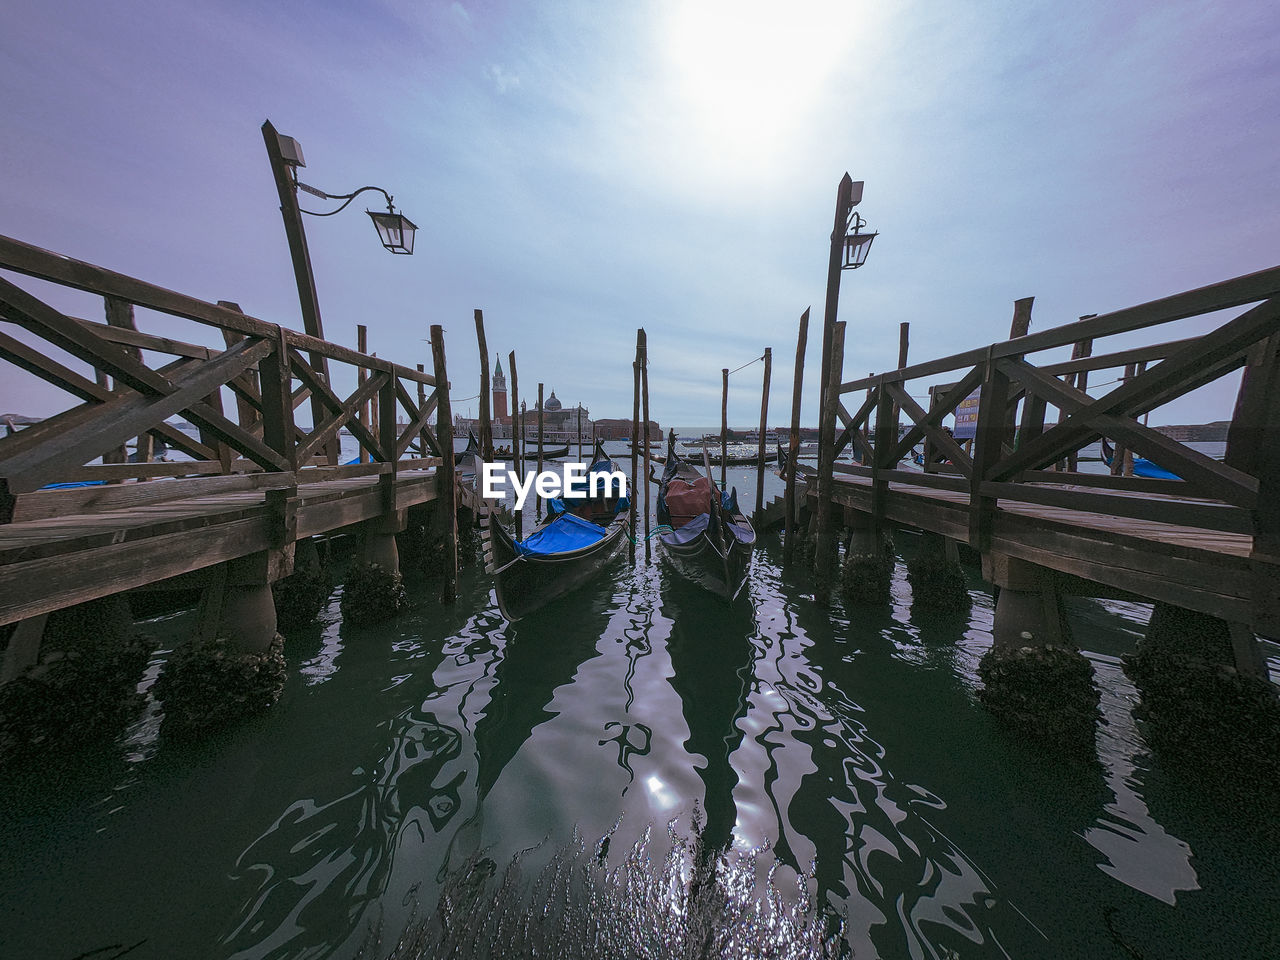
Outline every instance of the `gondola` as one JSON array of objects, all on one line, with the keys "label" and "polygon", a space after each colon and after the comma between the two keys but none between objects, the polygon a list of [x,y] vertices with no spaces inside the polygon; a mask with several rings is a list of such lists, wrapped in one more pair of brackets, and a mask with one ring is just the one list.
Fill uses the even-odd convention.
[{"label": "gondola", "polygon": [[[1182,479],[1176,474],[1167,470],[1150,460],[1134,456],[1133,461],[1133,475],[1141,478],[1158,479],[1170,479],[1177,480]],[[1101,441],[1102,459],[1109,468],[1112,464],[1115,450],[1104,436]]]},{"label": "gondola", "polygon": [[[547,460],[568,456],[570,445],[564,445],[559,447],[544,447],[542,459]],[[495,447],[494,459],[509,462],[514,460],[514,453],[510,446]],[[522,448],[522,458],[526,463],[536,462],[537,456],[536,444],[526,444]]]},{"label": "gondola", "polygon": [[676,452],[675,434],[669,434],[668,447],[658,500],[659,542],[662,554],[680,576],[728,600],[732,600],[741,592],[750,564],[757,535],[750,521],[737,507],[736,490],[727,495],[718,490],[710,477],[710,468],[704,451],[705,476]]},{"label": "gondola", "polygon": [[[522,541],[516,541],[495,516],[487,512],[481,522],[487,572],[494,576],[499,609],[506,620],[515,622],[585,583],[597,574],[628,542],[627,533],[629,500],[624,496],[549,500],[549,517]],[[612,472],[615,468],[598,441],[587,475]]]}]

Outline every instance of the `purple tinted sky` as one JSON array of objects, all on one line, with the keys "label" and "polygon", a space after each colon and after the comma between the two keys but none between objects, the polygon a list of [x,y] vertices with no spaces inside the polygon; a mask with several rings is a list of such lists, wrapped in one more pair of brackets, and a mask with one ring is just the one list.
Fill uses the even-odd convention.
[{"label": "purple tinted sky", "polygon": [[[428,360],[427,325],[444,324],[456,397],[474,395],[477,368],[471,308],[484,308],[491,348],[517,351],[525,391],[541,379],[568,405],[581,400],[598,416],[628,416],[634,328],[649,331],[653,415],[667,424],[717,422],[721,366],[736,367],[772,344],[775,354],[774,424],[787,419],[796,322],[806,304],[820,317],[834,188],[845,169],[868,184],[861,211],[881,234],[866,268],[845,276],[841,317],[849,322],[846,376],[893,365],[899,321],[911,321],[913,359],[953,352],[1006,336],[1014,298],[1036,295],[1035,330],[1274,265],[1280,258],[1276,192],[1280,129],[1280,9],[1274,5],[1177,2],[1139,7],[1105,2],[972,5],[913,3],[458,3],[391,0],[361,4],[188,2],[56,3],[10,0],[0,36],[0,85],[6,106],[0,232],[209,300],[233,299],[259,318],[300,326],[284,236],[258,127],[268,117],[306,150],[305,180],[333,193],[380,183],[421,227],[413,258],[385,255],[359,210],[307,223],[327,335],[353,344],[358,321],[370,325],[372,349],[406,363]],[[48,413],[58,408],[52,391],[9,376],[0,387],[0,411]],[[1155,423],[1229,416],[1230,384],[1157,415]],[[758,418],[759,365],[735,377],[730,420],[744,425]],[[818,352],[811,337],[804,419],[813,421]]]}]

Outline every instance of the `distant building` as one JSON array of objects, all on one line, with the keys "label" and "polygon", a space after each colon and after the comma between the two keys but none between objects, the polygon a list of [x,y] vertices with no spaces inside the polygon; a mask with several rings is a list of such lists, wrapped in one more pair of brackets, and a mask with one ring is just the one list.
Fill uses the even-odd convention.
[{"label": "distant building", "polygon": [[[595,422],[596,436],[604,440],[625,440],[632,438],[633,428],[633,421],[629,419],[600,419]],[[660,425],[657,421],[650,420],[648,424],[648,436],[651,441],[661,441],[663,435]]]}]

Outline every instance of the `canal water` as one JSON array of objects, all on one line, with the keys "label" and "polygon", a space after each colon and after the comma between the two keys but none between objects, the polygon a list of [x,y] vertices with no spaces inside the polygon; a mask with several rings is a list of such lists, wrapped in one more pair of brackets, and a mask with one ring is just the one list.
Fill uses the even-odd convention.
[{"label": "canal water", "polygon": [[[815,607],[810,575],[782,571],[777,533],[764,535],[744,597],[730,606],[675,581],[662,564],[620,561],[595,583],[515,625],[503,622],[480,564],[463,568],[456,605],[436,603],[437,585],[408,576],[414,608],[389,624],[354,629],[341,622],[337,591],[316,625],[287,638],[288,686],[275,708],[197,746],[165,739],[162,705],[151,701],[118,742],[0,772],[0,956],[7,958],[339,958],[387,956],[400,932],[436,915],[442,890],[484,891],[471,908],[541,915],[539,875],[558,864],[612,878],[587,911],[570,912],[566,935],[617,911],[608,956],[622,956],[681,901],[659,875],[673,838],[748,864],[722,922],[746,916],[735,955],[808,956],[806,940],[784,924],[751,922],[810,893],[818,920],[843,923],[843,941],[857,958],[1273,958],[1280,955],[1280,833],[1272,819],[1198,789],[1153,757],[1133,713],[1137,694],[1120,667],[1150,612],[1144,606],[1073,600],[1071,625],[1103,692],[1095,764],[1081,763],[1011,737],[976,703],[978,661],[991,644],[992,597],[970,569],[971,610],[949,615],[916,608],[899,562],[890,607],[874,610]],[[187,612],[144,623],[157,645],[143,687],[149,687],[192,624]],[[754,473],[732,469],[744,505],[754,499]],[[699,945],[683,942],[670,955],[697,956]],[[898,552],[910,555],[913,539],[899,535]],[[623,895],[655,883],[657,895]],[[518,877],[502,884],[514,856]]]}]

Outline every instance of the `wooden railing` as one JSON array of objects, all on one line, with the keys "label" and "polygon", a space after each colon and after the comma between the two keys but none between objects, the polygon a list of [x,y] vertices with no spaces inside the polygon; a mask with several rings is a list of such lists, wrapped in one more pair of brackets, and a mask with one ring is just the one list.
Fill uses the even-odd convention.
[{"label": "wooden railing", "polygon": [[[889,482],[957,491],[969,495],[969,544],[982,551],[989,545],[993,512],[1000,502],[1021,502],[1253,536],[1255,557],[1277,564],[1280,551],[1280,271],[1278,267],[1148,303],[841,384],[826,416],[841,428],[826,468],[872,480],[872,514],[882,515]],[[1143,424],[1143,415],[1243,367],[1245,371],[1231,422],[1225,462],[1212,458]],[[1156,463],[1181,479],[1152,479],[1084,473],[1074,469],[1080,450],[1103,436]],[[1102,339],[1250,304],[1257,304],[1201,335],[1089,355]],[[972,443],[958,442],[942,422],[976,391],[980,391],[976,430]],[[1083,387],[1090,371],[1125,370],[1114,388],[1095,398]],[[911,395],[910,382],[935,380],[946,374],[952,382],[933,386],[931,407],[927,410]],[[926,470],[901,469],[899,462],[924,441]],[[1035,364],[1034,355],[1076,345],[1072,360]],[[834,458],[850,443],[861,453],[862,465],[834,465]],[[862,399],[852,414],[841,399],[852,393]],[[1057,422],[1045,422],[1048,407],[1058,408]],[[900,437],[899,418],[904,414],[910,426]],[[839,368],[823,372],[839,383]],[[831,364],[844,364],[837,352]]]},{"label": "wooden railing", "polygon": [[[101,480],[112,484],[161,477],[230,477],[249,473],[292,474],[294,482],[307,477],[380,474],[393,485],[396,470],[438,464],[442,452],[430,425],[439,398],[435,376],[248,316],[231,302],[209,303],[0,236],[0,269],[102,297],[104,322],[70,317],[7,278],[0,275],[0,320],[27,331],[26,343],[0,328],[0,359],[64,390],[73,406],[0,440],[0,523],[13,520],[16,497],[57,482]],[[220,349],[137,330],[134,307],[216,328],[224,344]],[[355,391],[344,397],[337,392],[327,372],[330,363],[355,367]],[[347,427],[368,463],[338,464],[339,430]],[[170,463],[147,463],[150,444],[157,440],[193,459]],[[198,439],[166,421],[179,415],[199,430]],[[309,400],[312,424],[299,424],[294,410]],[[126,462],[126,444],[136,440],[140,463]],[[235,400],[232,416],[222,406],[224,387]],[[377,418],[360,415],[371,399],[376,403]],[[147,355],[168,361],[148,366]],[[79,370],[56,358],[65,353]],[[33,337],[54,350],[29,342]]]}]

